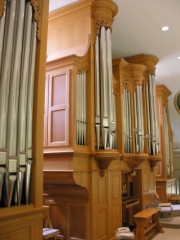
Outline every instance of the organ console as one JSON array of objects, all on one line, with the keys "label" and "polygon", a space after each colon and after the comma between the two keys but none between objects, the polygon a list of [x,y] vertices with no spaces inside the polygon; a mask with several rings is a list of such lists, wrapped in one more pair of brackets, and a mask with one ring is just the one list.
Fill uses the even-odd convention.
[{"label": "organ console", "polygon": [[123,171],[122,174],[122,199],[123,217],[122,215],[124,225],[128,225],[133,224],[133,207],[139,204],[139,202],[140,202],[137,194],[136,181],[134,181],[134,178],[136,178],[136,172],[135,170],[133,171]]}]

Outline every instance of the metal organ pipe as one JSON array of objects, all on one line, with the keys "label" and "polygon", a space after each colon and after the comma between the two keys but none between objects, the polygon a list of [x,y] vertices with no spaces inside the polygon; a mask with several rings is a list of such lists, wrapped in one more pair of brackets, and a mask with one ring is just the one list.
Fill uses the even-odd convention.
[{"label": "metal organ pipe", "polygon": [[[18,165],[19,165],[17,161],[17,137],[18,133],[17,129],[18,115],[18,107],[19,103],[18,101],[19,91],[20,73],[21,59],[22,47],[23,33],[24,19],[25,5],[24,1],[18,1],[17,4],[15,28],[14,40],[13,49],[12,63],[11,74],[11,79],[10,84],[11,84],[9,97],[8,126],[7,144],[8,148],[9,161],[12,162],[12,161],[17,162],[17,175],[22,171],[19,167]],[[15,199],[16,204],[19,198],[18,192],[15,198]],[[19,186],[17,186],[17,190],[19,193]],[[19,183],[20,179],[18,176],[18,181]],[[23,169],[24,173],[25,169]]]},{"label": "metal organ pipe", "polygon": [[16,0],[10,2],[6,2],[6,9],[5,28],[3,45],[2,56],[1,66],[0,87],[0,113],[1,111],[0,118],[0,143],[1,155],[0,153],[1,161],[0,159],[1,165],[5,165],[6,169],[6,174],[5,181],[6,191],[7,195],[5,201],[7,206],[9,206],[11,201],[12,195],[13,186],[16,179],[17,161],[15,160],[8,160],[7,151],[8,153],[7,144],[7,126],[8,126],[7,122],[8,118],[7,119],[8,113],[9,96],[10,74],[11,64],[13,44],[15,24],[15,23]]},{"label": "metal organ pipe", "polygon": [[76,80],[77,86],[76,84],[77,88],[76,92],[77,96],[76,101],[77,99],[76,112],[77,112],[76,119],[76,137],[77,145],[86,145],[86,106],[86,71],[83,72],[77,73]]},{"label": "metal organ pipe", "polygon": [[128,100],[128,111],[129,119],[128,117],[129,125],[128,123],[129,127],[128,131],[129,129],[128,137],[129,145],[129,149],[128,149],[130,154],[131,152],[132,154],[132,132],[131,123],[132,125],[131,120],[131,98],[129,90],[127,94]]},{"label": "metal organ pipe", "polygon": [[[2,199],[2,188],[4,180],[4,175],[6,168],[5,169],[6,160],[5,153],[3,149],[1,149],[0,152],[0,203]],[[4,32],[5,23],[6,11],[6,7],[5,5],[4,15],[1,17],[0,22],[0,80],[1,78],[1,73],[2,57],[3,48]],[[2,135],[0,130],[1,137],[0,135],[0,148],[4,147],[2,146],[3,140],[2,142],[3,133]],[[0,99],[3,93],[3,92],[0,91]],[[2,123],[1,124],[2,118],[0,121],[0,127]],[[0,81],[0,87],[1,85],[1,79]]]},{"label": "metal organ pipe", "polygon": [[140,84],[138,85],[137,85],[133,94],[134,94],[134,125],[135,143],[135,147],[136,153],[140,153],[144,152],[144,126],[143,109],[143,103],[142,105],[143,100],[142,89],[142,85]]},{"label": "metal organ pipe", "polygon": [[112,73],[112,61],[111,38],[111,30],[103,26],[100,29],[100,35],[96,37],[95,50],[95,110],[96,114],[95,119],[96,141],[96,148],[110,149],[115,148],[116,143],[115,142],[115,137],[116,139],[115,133],[116,129],[115,114],[115,105],[114,107],[115,102],[113,99],[113,87],[112,80],[113,82]]},{"label": "metal organ pipe", "polygon": [[0,21],[0,71],[1,73],[1,69],[2,55],[3,48],[4,34],[5,20],[6,14],[6,5],[3,7],[5,7],[4,14],[1,18]]},{"label": "metal organ pipe", "polygon": [[100,60],[99,53],[100,43],[99,36],[96,36],[95,51],[95,84],[95,124],[96,142],[96,146],[98,150],[100,147]]},{"label": "metal organ pipe", "polygon": [[165,154],[166,168],[166,172],[168,177],[169,177],[170,171],[170,156],[169,141],[169,133],[168,120],[168,116],[167,111],[165,105],[163,111],[164,127],[164,131],[165,137],[164,135],[165,141],[165,146],[166,146],[165,150]]},{"label": "metal organ pipe", "polygon": [[126,113],[126,102],[125,95],[126,89],[123,89],[123,124],[124,128],[123,126],[124,132],[124,150],[126,153],[126,143],[127,145],[126,140],[126,135],[127,137],[126,130],[126,118],[127,120]]},{"label": "metal organ pipe", "polygon": [[149,142],[149,154],[153,155],[157,155],[159,150],[159,138],[157,122],[157,114],[156,103],[156,99],[155,82],[154,75],[149,74],[149,77],[146,83],[146,88],[147,104],[147,108],[149,116],[148,126]]},{"label": "metal organ pipe", "polygon": [[[34,87],[35,58],[36,52],[36,35],[37,25],[33,17],[33,10],[30,2],[23,0],[12,0],[10,1],[5,1],[5,11],[3,16],[0,20],[0,113],[1,111],[0,118],[0,205],[5,205],[9,207],[13,204],[20,205],[23,197],[23,203],[29,203],[29,195],[32,155],[32,134]],[[25,191],[22,192],[23,186],[25,186]],[[1,194],[6,191],[6,196]]]},{"label": "metal organ pipe", "polygon": [[[19,101],[19,106],[18,127],[18,148],[19,164],[21,165],[25,165],[27,164],[26,159],[27,161],[26,143],[27,139],[26,125],[27,121],[27,105],[28,87],[29,69],[31,38],[32,18],[32,7],[29,2],[26,4],[25,17],[24,29],[23,44],[22,55],[21,76],[20,80]],[[28,194],[28,190],[26,188],[25,198],[27,203]],[[26,176],[30,174],[26,170]],[[26,185],[30,185],[26,181]],[[27,181],[29,178],[29,176],[27,180],[27,176],[26,179]]]},{"label": "metal organ pipe", "polygon": [[151,154],[151,141],[150,137],[151,133],[150,120],[150,110],[149,95],[149,91],[148,84],[146,84],[146,103],[147,115],[147,119],[148,133],[148,140],[149,138],[148,143],[148,153]]},{"label": "metal organ pipe", "polygon": [[[26,145],[26,183],[26,203],[28,203],[29,199],[30,180],[31,172],[32,158],[33,160],[32,151],[32,139],[33,119],[33,110],[34,90],[34,79],[35,67],[36,47],[37,42],[36,35],[37,24],[35,21],[32,23],[31,32],[31,40],[30,47],[31,45],[30,52],[29,70],[28,81],[28,89],[27,108],[27,125],[26,127],[27,131],[26,140],[27,138]],[[23,175],[23,173],[25,169],[23,165],[20,165],[20,175]],[[20,195],[19,200],[22,200],[21,199],[21,193],[18,195]],[[20,183],[21,189],[22,192],[22,183]],[[19,202],[20,205],[20,201]]]}]

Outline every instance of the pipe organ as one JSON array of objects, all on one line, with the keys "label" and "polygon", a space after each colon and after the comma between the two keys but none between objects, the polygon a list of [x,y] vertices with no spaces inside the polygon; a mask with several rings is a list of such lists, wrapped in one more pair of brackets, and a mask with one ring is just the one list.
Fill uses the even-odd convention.
[{"label": "pipe organ", "polygon": [[[149,162],[152,169],[156,166],[157,162],[161,161],[161,155],[159,149],[160,140],[159,139],[159,135],[158,120],[157,115],[156,96],[155,75],[155,65],[157,64],[158,60],[159,59],[155,56],[149,55],[142,55],[144,54],[140,55],[124,58],[128,63],[145,65],[146,69],[144,76],[143,96],[144,100],[143,102],[144,116],[144,134],[143,132],[144,138],[144,152],[149,155],[148,156]],[[142,107],[141,105],[140,110]]]},{"label": "pipe organ", "polygon": [[0,206],[1,210],[0,225],[1,236],[4,240],[11,238],[18,240],[24,239],[33,236],[37,239],[40,239],[42,234],[41,230],[42,224],[42,195],[41,191],[42,187],[42,143],[43,139],[42,134],[42,129],[43,110],[42,105],[43,101],[45,66],[47,30],[42,24],[47,24],[48,10],[48,1],[35,0],[0,0]]},{"label": "pipe organ", "polygon": [[113,73],[119,84],[119,91],[118,95],[116,99],[117,111],[120,112],[117,118],[119,125],[122,129],[118,137],[118,148],[123,154],[123,159],[126,159],[128,163],[132,166],[136,162],[133,162],[133,158],[139,158],[138,162],[139,161],[147,159],[148,156],[145,147],[146,131],[145,127],[146,123],[144,107],[145,105],[145,88],[146,80],[145,76],[146,70],[146,66],[141,64],[129,63],[124,59],[117,59],[113,61]]},{"label": "pipe organ", "polygon": [[[111,35],[113,20],[117,12],[117,7],[111,0],[88,0],[77,2],[50,14],[49,21],[47,75],[46,81],[47,85],[45,96],[45,108],[44,183],[44,199],[50,205],[52,222],[55,227],[60,229],[66,239],[74,238],[79,239],[113,239],[115,235],[115,230],[122,225],[122,204],[128,210],[132,220],[133,214],[141,210],[151,203],[151,195],[155,190],[155,173],[154,168],[157,162],[161,160],[159,150],[158,127],[157,122],[155,86],[154,80],[155,66],[158,60],[155,56],[145,55],[136,56],[129,58],[112,60]],[[124,172],[128,176],[130,187],[136,181],[134,190],[129,192],[123,190],[122,184]],[[80,223],[77,225],[77,217]]]}]

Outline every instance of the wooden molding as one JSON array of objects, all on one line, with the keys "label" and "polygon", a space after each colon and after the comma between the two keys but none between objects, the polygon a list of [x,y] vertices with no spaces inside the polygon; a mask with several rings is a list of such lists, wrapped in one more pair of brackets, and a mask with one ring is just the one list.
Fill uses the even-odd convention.
[{"label": "wooden molding", "polygon": [[128,166],[132,169],[134,169],[138,167],[143,161],[147,160],[149,155],[144,153],[140,154],[136,154],[126,153],[124,154],[123,155],[123,159],[126,163],[127,161]]},{"label": "wooden molding", "polygon": [[162,96],[165,101],[169,101],[166,99],[173,93],[163,84],[161,84],[159,85],[156,86],[156,91],[157,97],[158,95]]},{"label": "wooden molding", "polygon": [[155,166],[156,166],[158,162],[162,160],[162,157],[158,155],[151,155],[150,157],[149,155],[149,160],[148,158],[151,169],[152,172]]},{"label": "wooden molding", "polygon": [[145,65],[147,68],[147,73],[150,74],[155,74],[155,68],[156,70],[155,66],[158,62],[159,60],[156,56],[150,55],[141,54],[139,55],[138,55],[130,57],[125,58],[126,61],[130,63],[136,63]]},{"label": "wooden molding", "polygon": [[4,13],[4,0],[0,0],[0,17],[2,17]]},{"label": "wooden molding", "polygon": [[100,175],[103,176],[104,176],[104,172],[109,166],[112,161],[119,158],[119,153],[116,151],[109,151],[103,150],[105,151],[97,151],[93,153],[93,155],[95,158],[101,171],[100,170]]}]

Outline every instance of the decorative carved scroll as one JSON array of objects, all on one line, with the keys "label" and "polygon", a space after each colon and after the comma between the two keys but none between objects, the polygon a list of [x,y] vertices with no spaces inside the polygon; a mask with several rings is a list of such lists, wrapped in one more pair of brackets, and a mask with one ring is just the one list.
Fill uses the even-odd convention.
[{"label": "decorative carved scroll", "polygon": [[130,90],[131,83],[130,85],[131,81],[131,78],[124,78],[122,82],[123,89],[127,89],[129,92]]},{"label": "decorative carved scroll", "polygon": [[88,65],[84,65],[82,66],[77,69],[77,73],[80,74],[78,73],[83,73],[87,71],[88,69]]},{"label": "decorative carved scroll", "polygon": [[100,29],[102,26],[112,29],[112,25],[113,21],[110,19],[97,19],[96,22],[96,35],[99,35],[100,33]]},{"label": "decorative carved scroll", "polygon": [[33,7],[34,11],[34,18],[37,23],[37,37],[40,41],[40,32],[41,20],[41,16],[40,18],[41,14],[41,10],[40,1],[38,0],[30,0],[31,3]]},{"label": "decorative carved scroll", "polygon": [[143,85],[145,78],[145,74],[147,70],[147,69],[144,65],[138,64],[132,64],[132,72],[134,89],[132,90],[136,89],[137,86],[142,85]]}]

